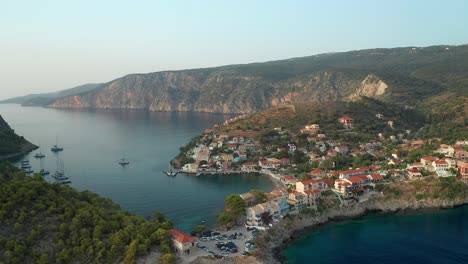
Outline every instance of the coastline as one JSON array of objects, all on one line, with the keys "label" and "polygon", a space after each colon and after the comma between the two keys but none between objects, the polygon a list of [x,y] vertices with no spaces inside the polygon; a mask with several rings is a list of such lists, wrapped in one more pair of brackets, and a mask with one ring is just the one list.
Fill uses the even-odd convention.
[{"label": "coastline", "polygon": [[287,260],[282,253],[288,246],[312,231],[327,225],[331,225],[343,221],[350,220],[372,215],[410,214],[430,212],[455,208],[461,206],[466,206],[468,203],[468,196],[463,199],[447,200],[414,201],[392,200],[385,201],[379,198],[371,200],[345,208],[332,208],[317,216],[310,216],[301,214],[289,219],[283,221],[279,224],[270,229],[259,237],[260,246],[255,251],[254,256],[260,261],[264,263],[285,263]]},{"label": "coastline", "polygon": [[21,146],[21,151],[16,153],[12,153],[7,155],[0,156],[0,161],[2,160],[6,160],[15,159],[19,158],[39,148],[39,147],[29,142],[27,142]]}]

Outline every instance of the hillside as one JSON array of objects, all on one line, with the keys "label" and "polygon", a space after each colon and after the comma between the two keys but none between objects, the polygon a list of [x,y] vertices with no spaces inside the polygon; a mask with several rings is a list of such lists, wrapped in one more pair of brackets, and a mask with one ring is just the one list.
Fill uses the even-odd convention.
[{"label": "hillside", "polygon": [[147,255],[150,250],[154,250],[153,246],[159,246],[160,252],[169,254],[170,235],[168,231],[172,227],[172,223],[159,213],[155,212],[152,219],[148,221],[140,216],[136,216],[122,210],[110,200],[88,191],[79,192],[69,187],[56,184],[49,184],[39,175],[29,178],[12,165],[8,163],[0,163],[0,263],[123,263],[134,263],[138,256]]},{"label": "hillside", "polygon": [[86,84],[75,87],[68,89],[56,92],[48,93],[36,94],[32,94],[24,96],[12,98],[6,100],[0,101],[0,103],[11,103],[20,104],[26,106],[45,106],[53,102],[58,98],[74,95],[91,91],[97,87],[102,84],[97,83],[97,84],[92,83],[90,84]]},{"label": "hillside", "polygon": [[[350,102],[329,102],[317,104],[297,103],[286,106],[272,108],[252,114],[221,128],[221,132],[232,136],[263,137],[278,127],[296,134],[306,125],[315,123],[320,125],[320,131],[325,131],[329,138],[353,142],[362,142],[377,138],[377,133],[394,134],[402,133],[406,135],[406,130],[411,130],[413,137],[428,138],[439,137],[449,142],[457,138],[468,138],[468,132],[466,126],[468,122],[467,116],[468,98],[461,96],[440,96],[429,100],[424,104],[419,104],[413,108],[407,108],[398,104],[366,97]],[[354,128],[350,131],[344,129],[342,125],[338,122],[339,118],[346,115],[354,117]],[[394,128],[389,127],[386,122],[390,120],[394,121]],[[378,119],[377,114],[384,115]]]},{"label": "hillside", "polygon": [[67,96],[56,100],[48,107],[61,108],[109,108],[142,109],[153,111],[182,111],[240,113],[251,113],[284,103],[329,102],[358,100],[362,96],[380,99],[389,102],[396,102],[402,105],[412,105],[424,102],[429,98],[446,94],[468,96],[468,46],[462,46],[437,46],[421,48],[412,47],[387,49],[376,49],[324,54],[313,56],[261,63],[176,71],[168,71],[144,74],[131,74],[104,84],[95,90],[72,96]]},{"label": "hillside", "polygon": [[24,138],[22,136],[18,136],[10,127],[0,115],[0,160],[10,158],[24,154],[33,150],[38,147],[29,142]]}]

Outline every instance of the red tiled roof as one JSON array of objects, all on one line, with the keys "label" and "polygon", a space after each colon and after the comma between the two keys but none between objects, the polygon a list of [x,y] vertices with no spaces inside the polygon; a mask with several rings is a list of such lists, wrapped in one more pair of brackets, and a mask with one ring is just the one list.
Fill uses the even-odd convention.
[{"label": "red tiled roof", "polygon": [[423,157],[420,159],[429,160],[427,161],[432,161],[436,160],[436,158],[431,156],[425,156],[427,157]]},{"label": "red tiled roof", "polygon": [[352,183],[358,183],[364,180],[360,177],[358,176],[354,176],[347,179],[347,180],[351,182]]},{"label": "red tiled roof", "polygon": [[285,178],[285,179],[289,181],[294,181],[297,179],[292,176],[288,175],[287,175],[283,177]]},{"label": "red tiled roof", "polygon": [[434,163],[440,165],[445,165],[448,163],[444,160],[435,160]]},{"label": "red tiled roof", "polygon": [[170,232],[174,239],[181,243],[194,242],[197,240],[196,238],[182,232],[182,231],[175,229],[171,229]]},{"label": "red tiled roof", "polygon": [[370,175],[373,180],[379,180],[383,179],[383,176],[380,174],[372,174]]},{"label": "red tiled roof", "polygon": [[324,182],[325,184],[330,185],[328,186],[334,185],[335,181],[331,179],[325,179]]},{"label": "red tiled roof", "polygon": [[409,172],[414,173],[420,173],[418,169],[417,168],[413,168],[409,170]]},{"label": "red tiled roof", "polygon": [[310,170],[310,174],[323,174],[326,172],[324,170],[320,169],[315,169],[311,171]]}]

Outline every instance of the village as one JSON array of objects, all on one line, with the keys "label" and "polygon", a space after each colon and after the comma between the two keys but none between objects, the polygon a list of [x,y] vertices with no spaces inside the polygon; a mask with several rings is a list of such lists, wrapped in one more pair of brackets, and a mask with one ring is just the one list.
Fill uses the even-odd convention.
[{"label": "village", "polygon": [[[247,236],[246,227],[252,230],[265,230],[279,222],[286,214],[296,214],[303,210],[318,210],[323,196],[334,197],[341,207],[351,203],[358,203],[366,200],[375,195],[381,195],[385,185],[394,182],[410,181],[427,177],[453,177],[468,184],[468,140],[461,139],[452,144],[438,144],[438,140],[425,141],[409,137],[410,132],[390,134],[378,133],[375,140],[351,144],[327,138],[326,131],[322,130],[319,124],[308,124],[299,131],[290,131],[277,127],[268,134],[273,138],[266,144],[257,138],[223,133],[221,128],[242,119],[245,115],[227,120],[222,126],[216,124],[210,129],[206,129],[193,147],[185,153],[189,162],[180,167],[182,172],[198,176],[204,174],[254,173],[269,176],[276,184],[276,189],[262,194],[260,200],[258,194],[249,192],[240,195],[246,207],[244,223],[240,225]],[[189,248],[202,249],[196,238],[188,238],[181,235],[174,237],[174,241],[185,255],[189,255]],[[349,116],[343,116],[336,121],[346,131],[353,131],[354,119]],[[394,120],[386,120],[387,126],[392,128],[396,125]],[[216,257],[222,256],[205,248],[208,255],[212,254]],[[181,243],[176,241],[179,236],[184,238]],[[282,139],[280,144],[275,144],[275,139]],[[249,249],[242,245],[244,252]],[[428,151],[427,145],[433,146]],[[189,242],[185,247],[183,241]],[[381,119],[383,115],[375,117]]]}]

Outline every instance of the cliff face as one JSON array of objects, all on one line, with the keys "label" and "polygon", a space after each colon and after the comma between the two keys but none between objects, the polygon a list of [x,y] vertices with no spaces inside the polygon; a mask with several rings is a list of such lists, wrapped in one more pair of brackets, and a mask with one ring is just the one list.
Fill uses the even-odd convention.
[{"label": "cliff face", "polygon": [[[57,108],[108,108],[141,109],[152,111],[182,111],[240,113],[250,113],[283,103],[296,102],[320,102],[356,100],[363,96],[388,100],[404,104],[410,104],[422,99],[449,91],[465,96],[468,77],[468,46],[456,46],[449,49],[440,47],[381,49],[356,51],[313,56],[280,61],[227,66],[212,68],[128,75],[102,85],[88,92],[61,97],[47,106]],[[455,63],[458,67],[456,72],[452,67],[445,67]]]},{"label": "cliff face", "polygon": [[[229,113],[250,113],[265,109],[279,104],[293,102],[312,102],[335,101],[346,99],[360,87],[360,83],[365,81],[366,76],[362,79],[353,79],[341,72],[321,72],[279,81],[271,81],[258,76],[244,75],[230,71],[216,71],[205,75],[200,75],[194,72],[166,72],[143,75],[130,75],[104,85],[95,91],[66,97],[57,100],[48,106],[55,108],[103,108],[142,109],[152,111],[183,111]],[[359,91],[359,95],[366,95],[370,97],[378,97],[385,93],[372,91],[378,87],[367,87],[367,94]]]}]

